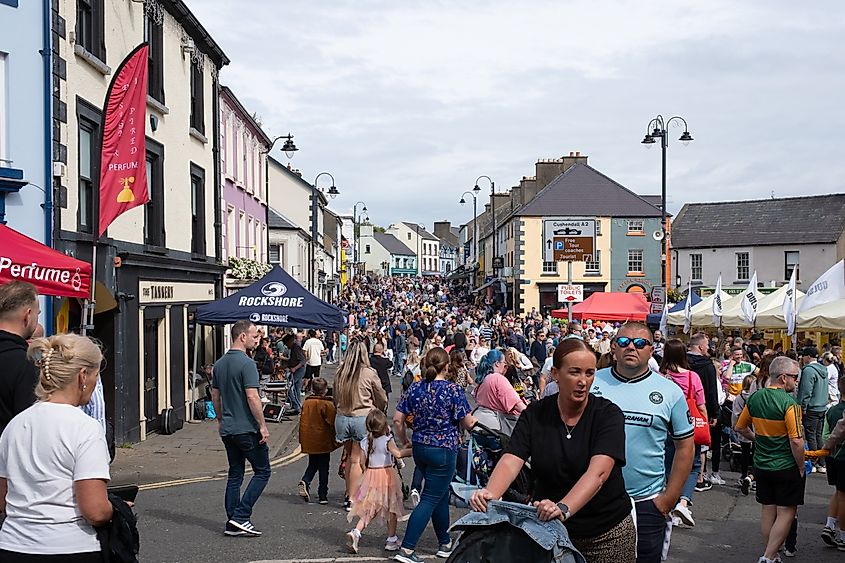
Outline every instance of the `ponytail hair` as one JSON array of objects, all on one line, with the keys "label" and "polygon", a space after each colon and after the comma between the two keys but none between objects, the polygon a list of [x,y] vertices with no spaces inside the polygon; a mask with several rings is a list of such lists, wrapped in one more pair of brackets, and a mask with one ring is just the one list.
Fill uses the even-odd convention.
[{"label": "ponytail hair", "polygon": [[374,449],[374,443],[376,439],[389,434],[389,428],[386,415],[379,409],[375,408],[370,411],[366,418],[365,424],[368,434],[368,449],[366,455],[366,467],[369,467],[369,459]]},{"label": "ponytail hair", "polygon": [[442,348],[434,347],[427,352],[425,356],[425,370],[423,373],[425,381],[430,382],[434,380],[438,374],[443,373],[447,368],[450,362],[448,353]]},{"label": "ponytail hair", "polygon": [[476,369],[475,378],[476,384],[480,385],[489,374],[493,372],[493,368],[495,364],[504,359],[502,352],[496,349],[494,349],[487,352],[487,354],[481,358]]}]

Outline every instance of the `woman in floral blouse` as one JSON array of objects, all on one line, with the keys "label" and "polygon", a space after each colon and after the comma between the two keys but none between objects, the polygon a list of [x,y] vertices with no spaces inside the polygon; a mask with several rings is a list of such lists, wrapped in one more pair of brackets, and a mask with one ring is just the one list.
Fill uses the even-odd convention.
[{"label": "woman in floral blouse", "polygon": [[414,427],[412,448],[415,465],[423,471],[425,482],[420,502],[410,516],[402,546],[394,559],[404,563],[414,563],[421,561],[415,553],[415,547],[430,518],[440,545],[437,556],[447,558],[452,551],[452,542],[448,534],[449,522],[449,485],[455,473],[461,426],[468,429],[475,423],[463,388],[449,380],[449,356],[442,348],[432,348],[424,358],[426,367],[423,381],[413,383],[397,405],[394,420],[397,435],[404,448],[409,446],[405,422],[407,415],[413,415]]}]

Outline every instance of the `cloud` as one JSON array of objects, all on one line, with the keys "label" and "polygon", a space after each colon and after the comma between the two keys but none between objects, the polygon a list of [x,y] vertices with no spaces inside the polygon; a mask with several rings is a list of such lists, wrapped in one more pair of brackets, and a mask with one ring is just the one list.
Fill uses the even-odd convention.
[{"label": "cloud", "polygon": [[366,201],[373,221],[383,225],[402,220],[424,222],[447,218],[459,223],[471,217],[471,206],[457,206],[460,195],[481,174],[491,175],[503,189],[532,174],[534,161],[578,150],[590,156],[590,164],[638,193],[660,193],[660,150],[645,151],[639,143],[649,120],[657,114],[685,116],[695,140],[688,148],[673,142],[669,152],[669,209],[676,210],[685,202],[843,191],[839,133],[843,128],[840,95],[845,89],[845,64],[836,49],[845,30],[845,16],[833,0],[803,5],[799,11],[785,1],[739,3],[722,0],[703,2],[472,1],[415,3],[379,1],[292,2],[197,0],[190,7],[233,61],[220,75],[250,109],[261,115],[269,134],[293,132],[300,150],[294,162],[309,180],[325,169],[333,173],[342,194],[334,204],[342,212],[358,200]]}]

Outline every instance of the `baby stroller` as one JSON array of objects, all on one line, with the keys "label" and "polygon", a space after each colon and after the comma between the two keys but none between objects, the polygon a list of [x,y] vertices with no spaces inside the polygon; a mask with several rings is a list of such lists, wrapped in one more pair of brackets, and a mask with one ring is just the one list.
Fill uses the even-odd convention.
[{"label": "baby stroller", "polygon": [[723,427],[723,434],[721,456],[721,460],[728,462],[731,471],[735,472],[739,472],[741,467],[742,448],[737,435],[733,429],[729,427]]},{"label": "baby stroller", "polygon": [[[469,498],[473,491],[486,485],[496,465],[503,455],[509,436],[486,426],[479,421],[473,428],[465,445],[459,450],[456,475],[451,487],[453,504],[460,507],[467,507]],[[522,503],[527,503],[531,500],[532,484],[530,472],[530,463],[526,463],[522,470],[503,496],[503,500]]]}]

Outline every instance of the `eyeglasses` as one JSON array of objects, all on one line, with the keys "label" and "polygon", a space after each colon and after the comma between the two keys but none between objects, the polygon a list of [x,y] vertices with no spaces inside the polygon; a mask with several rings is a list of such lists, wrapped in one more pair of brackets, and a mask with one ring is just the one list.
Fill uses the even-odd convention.
[{"label": "eyeglasses", "polygon": [[652,344],[648,339],[642,338],[617,337],[616,340],[617,345],[623,348],[627,348],[632,342],[636,349],[640,350]]},{"label": "eyeglasses", "polygon": [[791,377],[797,380],[798,379],[800,374],[798,373],[784,373],[780,375],[783,375],[789,377]]}]

